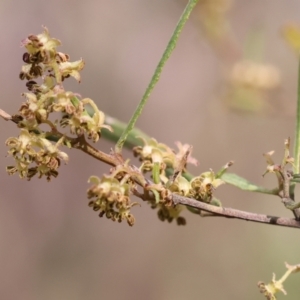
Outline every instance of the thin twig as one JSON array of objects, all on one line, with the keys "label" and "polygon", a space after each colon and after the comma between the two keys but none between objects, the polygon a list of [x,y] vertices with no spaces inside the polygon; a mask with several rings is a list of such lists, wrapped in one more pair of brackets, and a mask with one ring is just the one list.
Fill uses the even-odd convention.
[{"label": "thin twig", "polygon": [[247,221],[257,222],[267,224],[281,226],[296,228],[300,228],[300,221],[296,221],[295,219],[279,217],[253,213],[238,210],[230,208],[213,206],[193,199],[184,197],[176,194],[172,194],[171,199],[175,205],[179,204],[197,208],[201,210],[225,217],[240,219]]},{"label": "thin twig", "polygon": [[294,165],[294,174],[296,174],[300,173],[300,61],[299,59],[298,70],[298,84],[297,99],[296,124],[296,128],[294,146],[294,160],[295,158]]},{"label": "thin twig", "polygon": [[112,154],[107,154],[97,149],[90,144],[86,141],[84,135],[81,136],[77,138],[68,138],[73,148],[80,150],[93,157],[98,160],[108,164],[112,166],[116,166],[123,163],[124,162],[121,158],[120,156]]},{"label": "thin twig", "polygon": [[[300,228],[300,221],[296,221],[295,219],[279,217],[253,213],[224,207],[219,207],[204,203],[191,198],[187,198],[176,194],[171,194],[170,199],[175,205],[179,204],[188,206],[196,208],[210,213],[228,218],[232,218],[255,222],[263,223],[273,225],[289,227],[296,228]],[[96,154],[98,150],[89,145],[88,142],[84,142],[85,148],[79,147],[77,149],[81,150],[95,157],[100,156]],[[116,161],[114,156],[108,156],[107,153],[105,157],[101,157],[105,159],[110,158],[111,165],[115,165]],[[139,196],[138,193],[134,195]],[[132,166],[136,169],[137,167]]]},{"label": "thin twig", "polygon": [[[64,136],[66,141],[70,143],[70,144],[73,148],[78,149],[84,152],[98,160],[113,166],[115,166],[121,163],[122,163],[121,159],[119,156],[112,154],[107,154],[97,149],[88,143],[85,139],[84,135],[82,135],[76,138],[73,138],[65,135],[56,130],[54,125],[49,121],[44,121],[44,123],[46,123],[50,126],[52,130],[51,135],[52,135],[50,140],[58,140],[62,137]],[[12,116],[6,112],[1,109],[0,110],[0,117],[7,121],[11,121],[15,122]]]},{"label": "thin twig", "polygon": [[121,153],[124,144],[129,134],[134,127],[137,120],[141,114],[144,107],[147,101],[157,82],[158,82],[164,66],[166,62],[175,48],[180,34],[192,11],[195,6],[199,0],[189,0],[179,20],[173,33],[163,54],[157,66],[148,86],[143,96],[134,113],[116,144],[115,147],[115,153]]},{"label": "thin twig", "polygon": [[[215,215],[224,217],[228,218],[232,218],[255,222],[263,223],[268,224],[296,228],[300,228],[300,221],[296,221],[295,219],[285,218],[265,215],[247,212],[225,207],[219,207],[208,204],[198,201],[194,199],[188,198],[175,194],[171,194],[170,199],[175,205],[179,204],[191,207],[211,213]],[[120,156],[115,153],[111,154],[107,154],[95,148],[86,141],[84,135],[74,138],[65,136],[66,139],[72,146],[74,148],[82,151],[98,160],[113,166],[116,166],[124,162]],[[13,121],[11,116],[7,113],[0,109],[0,117],[4,118],[5,120],[9,120]],[[57,138],[64,136],[63,134],[58,132],[54,133],[59,137]],[[144,200],[138,193],[133,193]],[[132,166],[133,169],[139,169],[136,167]],[[139,184],[141,182],[136,182]]]}]

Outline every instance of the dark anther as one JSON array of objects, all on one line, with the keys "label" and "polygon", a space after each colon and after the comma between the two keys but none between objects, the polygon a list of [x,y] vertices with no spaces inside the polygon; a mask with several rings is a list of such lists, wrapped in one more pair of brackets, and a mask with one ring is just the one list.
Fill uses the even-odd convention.
[{"label": "dark anther", "polygon": [[29,91],[31,91],[35,88],[34,87],[37,83],[35,81],[31,80],[26,83],[26,87],[27,87]]},{"label": "dark anther", "polygon": [[19,77],[22,81],[23,80],[26,78],[26,73],[22,72],[20,72]]},{"label": "dark anther", "polygon": [[25,54],[24,52],[22,59],[23,57],[23,61],[26,63],[30,63],[30,54],[26,52]]},{"label": "dark anther", "polygon": [[30,40],[33,42],[38,42],[39,41],[36,35],[29,35],[28,38]]}]

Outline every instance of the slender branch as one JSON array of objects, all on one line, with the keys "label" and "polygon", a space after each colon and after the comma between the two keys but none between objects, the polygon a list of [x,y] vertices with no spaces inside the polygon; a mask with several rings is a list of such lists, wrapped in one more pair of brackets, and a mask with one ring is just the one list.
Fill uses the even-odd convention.
[{"label": "slender branch", "polygon": [[[262,187],[258,186],[239,176],[233,173],[227,173],[222,174],[221,179],[225,181],[225,182],[238,188],[247,191],[255,192],[273,195],[278,195],[280,189],[277,188],[273,189],[269,189]],[[115,118],[106,115],[105,122],[106,125],[110,125],[113,129],[113,131],[110,131],[104,128],[101,132],[102,137],[113,142],[117,141],[126,126],[126,123],[122,122]],[[148,140],[151,138],[142,131],[136,128],[134,128],[129,134],[124,146],[130,150],[136,146],[143,145],[142,137],[144,140]],[[106,162],[111,165],[115,165],[112,157],[108,157],[107,154],[103,153],[95,148],[89,144],[81,148],[82,151],[102,162]],[[63,134],[58,132],[59,131],[53,132],[53,130],[47,134],[46,138],[51,141],[56,142],[61,138]],[[21,120],[16,120],[6,112],[0,109],[0,117],[6,120],[10,120],[16,123]],[[68,141],[77,149],[80,149],[77,138],[73,138],[65,136]],[[186,179],[190,181],[194,176],[186,171],[183,175]],[[167,172],[168,175],[173,174],[174,170],[169,168],[168,167]],[[292,180],[293,183],[300,182],[296,180]],[[292,191],[290,197],[292,199]],[[114,155],[116,156],[116,152]]]},{"label": "slender branch", "polygon": [[115,146],[115,153],[121,153],[124,144],[126,140],[128,135],[134,127],[136,122],[140,115],[151,93],[159,79],[163,68],[166,62],[175,48],[180,34],[185,24],[189,18],[190,14],[195,6],[199,0],[189,0],[189,1],[179,20],[168,44],[157,66],[149,84],[144,94],[133,115],[128,124]]},{"label": "slender branch", "polygon": [[295,138],[294,145],[294,160],[295,158],[294,165],[294,174],[299,174],[300,172],[300,61],[299,59],[298,70],[298,86],[297,97],[297,101],[296,126]]},{"label": "slender branch", "polygon": [[[55,141],[57,142],[60,138],[64,136],[67,143],[69,143],[73,148],[78,149],[93,157],[98,160],[113,166],[115,166],[123,162],[122,158],[115,154],[107,154],[97,149],[88,143],[85,139],[84,135],[78,136],[80,137],[74,138],[70,137],[63,134],[56,129],[52,122],[48,121],[43,121],[51,127],[52,131],[48,133],[47,139],[51,141]],[[14,120],[12,116],[0,108],[0,117],[7,121],[12,121],[18,124],[18,122]]]},{"label": "slender branch", "polygon": [[93,157],[98,160],[108,164],[112,166],[116,166],[119,164],[123,163],[123,162],[120,157],[115,156],[117,155],[111,154],[107,154],[97,149],[88,143],[85,139],[84,135],[81,136],[77,138],[67,138],[68,140],[71,144],[73,148],[80,150]]},{"label": "slender branch", "polygon": [[[261,223],[280,226],[296,228],[300,228],[300,221],[295,220],[295,219],[279,217],[253,213],[234,209],[230,208],[214,206],[191,198],[187,198],[176,194],[171,194],[170,199],[173,203],[175,205],[179,204],[195,208],[211,213],[215,215],[222,216],[228,218],[232,218]],[[116,165],[121,162],[116,161],[116,157],[113,155],[108,155],[104,153],[99,154],[100,151],[89,145],[87,141],[84,140],[78,144],[83,145],[76,148],[83,151],[88,154],[94,157],[99,157],[99,160],[107,162],[112,165]],[[132,166],[133,169],[138,169],[136,166]],[[140,183],[138,180],[137,182],[139,185]],[[151,182],[148,183],[151,184]]]},{"label": "slender branch", "polygon": [[[127,125],[126,123],[122,122],[121,121],[106,114],[105,117],[105,124],[110,126],[113,130],[111,131],[105,128],[104,127],[101,131],[101,135],[104,139],[112,141],[114,143],[116,143],[119,139],[122,133],[125,129]],[[141,139],[148,140],[151,138],[148,136],[142,131],[137,128],[133,128],[132,130],[127,137],[124,146],[125,147],[131,150],[132,150],[133,147],[138,146],[142,146],[143,144],[143,140]]]},{"label": "slender branch", "polygon": [[[293,152],[294,160],[294,169],[293,167],[294,174],[299,174],[300,172],[300,60],[299,58],[298,67],[298,72],[297,93],[297,100],[296,121],[296,129],[294,143],[294,154]],[[296,183],[292,183],[290,187],[290,196],[293,201],[295,198],[295,189]]]},{"label": "slender branch", "polygon": [[230,208],[213,206],[193,199],[184,197],[176,194],[172,194],[171,199],[175,205],[180,204],[192,207],[208,212],[225,217],[229,218],[242,219],[242,220],[255,222],[273,225],[289,227],[296,228],[300,228],[300,221],[296,221],[295,219],[279,217],[253,213],[238,210]]},{"label": "slender branch", "polygon": [[[173,203],[175,205],[179,204],[205,211],[214,215],[229,218],[241,219],[243,220],[262,223],[274,225],[281,226],[296,228],[300,228],[300,222],[294,219],[278,217],[252,213],[224,207],[219,207],[215,206],[189,198],[184,197],[176,194],[171,194],[170,199]],[[57,131],[52,134],[58,139],[64,135],[68,143],[74,148],[82,151],[98,160],[106,163],[110,165],[115,166],[124,163],[122,157],[116,153],[111,154],[107,154],[95,148],[86,141],[84,135],[74,138],[68,137]],[[14,122],[12,117],[8,114],[2,110],[0,110],[0,117]],[[137,183],[141,185],[140,180],[134,179]],[[134,169],[138,169],[137,167],[131,166]],[[140,196],[136,194],[138,197]]]}]

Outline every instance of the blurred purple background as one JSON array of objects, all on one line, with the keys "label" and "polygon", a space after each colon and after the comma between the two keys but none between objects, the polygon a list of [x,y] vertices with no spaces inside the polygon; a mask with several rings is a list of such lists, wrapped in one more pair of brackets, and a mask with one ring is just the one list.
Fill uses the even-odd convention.
[{"label": "blurred purple background", "polygon": [[[69,150],[70,163],[62,167],[58,178],[49,183],[35,178],[30,182],[6,175],[5,166],[12,164],[11,158],[6,158],[7,149],[3,143],[9,136],[18,136],[18,129],[12,124],[1,120],[0,147],[1,164],[0,215],[0,299],[87,299],[142,299],[146,300],[217,299],[263,299],[255,284],[260,280],[269,282],[274,271],[279,278],[285,271],[284,262],[292,264],[300,263],[299,249],[300,243],[296,230],[220,218],[204,218],[185,212],[188,224],[184,227],[161,222],[147,204],[132,209],[137,223],[131,229],[125,222],[120,224],[99,218],[87,205],[86,192],[89,175],[100,175],[108,171],[110,167],[95,161],[76,150]],[[201,22],[201,7],[197,8],[183,31],[177,47],[169,61],[138,123],[139,128],[160,141],[174,147],[174,141],[193,144],[194,148],[193,156],[199,160],[199,167],[191,169],[196,175],[211,168],[216,170],[230,160],[235,161],[232,171],[258,184],[272,187],[277,183],[272,175],[261,178],[266,166],[262,153],[276,149],[275,157],[280,163],[283,153],[283,141],[289,136],[293,137],[297,83],[297,58],[283,41],[280,30],[288,22],[300,22],[300,2],[296,0],[250,1],[241,0],[232,3],[231,9],[226,14],[237,48],[242,49],[249,31],[258,24],[264,31],[265,52],[264,61],[277,67],[281,75],[281,86],[271,93],[268,100],[273,112],[267,110],[251,113],[231,110],[224,98],[224,74],[232,63],[231,49],[223,44],[215,45],[207,36]],[[12,114],[16,113],[22,101],[21,93],[25,91],[25,82],[18,80],[24,49],[20,49],[20,41],[29,35],[42,32],[41,24],[47,26],[51,35],[62,41],[61,51],[70,54],[72,61],[83,57],[86,63],[80,85],[71,79],[66,82],[65,87],[95,101],[101,110],[126,122],[130,118],[146,87],[187,1],[164,0],[66,1],[15,1],[1,0],[0,5],[1,46],[0,50],[1,108]],[[218,188],[217,195],[223,205],[249,211],[282,216],[292,216],[283,208],[279,198],[243,192],[229,185]],[[287,282],[288,299],[299,299],[299,278],[293,275]],[[107,152],[114,145],[102,139],[97,146]],[[125,151],[127,157],[132,157],[131,152]]]}]

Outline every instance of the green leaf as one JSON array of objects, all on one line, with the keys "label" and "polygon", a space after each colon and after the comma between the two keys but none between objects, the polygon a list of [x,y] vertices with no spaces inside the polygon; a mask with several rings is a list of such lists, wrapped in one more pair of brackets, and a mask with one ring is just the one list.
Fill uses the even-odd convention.
[{"label": "green leaf", "polygon": [[200,210],[193,207],[187,206],[186,205],[187,210],[194,214],[200,215],[198,214],[200,214]]},{"label": "green leaf", "polygon": [[227,183],[237,187],[238,188],[247,191],[262,193],[266,194],[277,195],[279,191],[278,192],[278,188],[274,189],[267,189],[263,187],[255,185],[242,177],[239,176],[233,173],[224,173],[221,177],[221,179]]}]

